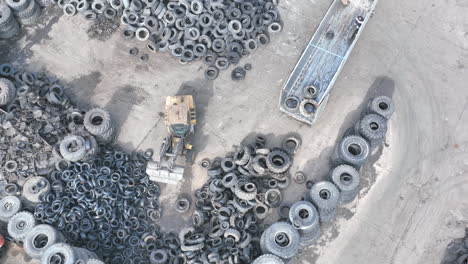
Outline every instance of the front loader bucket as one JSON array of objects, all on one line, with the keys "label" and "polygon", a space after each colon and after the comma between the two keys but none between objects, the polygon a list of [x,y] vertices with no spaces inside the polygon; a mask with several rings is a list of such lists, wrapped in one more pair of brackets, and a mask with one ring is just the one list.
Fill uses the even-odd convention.
[{"label": "front loader bucket", "polygon": [[146,173],[148,174],[151,181],[166,183],[171,184],[177,184],[181,179],[182,181],[184,171],[184,167],[180,166],[175,166],[171,171],[169,168],[160,166],[159,163],[150,161],[147,165]]}]

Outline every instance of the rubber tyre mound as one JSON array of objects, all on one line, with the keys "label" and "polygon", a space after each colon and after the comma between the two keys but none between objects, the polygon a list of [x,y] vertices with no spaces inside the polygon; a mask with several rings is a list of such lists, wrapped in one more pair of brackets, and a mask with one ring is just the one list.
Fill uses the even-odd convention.
[{"label": "rubber tyre mound", "polygon": [[[69,135],[64,138],[60,143],[60,153],[64,159],[74,162],[76,162],[84,158],[86,154],[87,151],[85,145],[85,141],[82,137],[74,135]],[[78,149],[75,151],[70,151],[68,147],[70,147],[68,146],[74,142],[76,144]]]},{"label": "rubber tyre mound", "polygon": [[0,104],[1,106],[6,105],[12,102],[15,97],[16,89],[13,83],[7,79],[1,78],[0,81]]},{"label": "rubber tyre mound", "polygon": [[[26,236],[24,240],[24,249],[25,253],[29,255],[31,258],[40,259],[40,258],[50,246],[57,243],[62,242],[63,238],[51,225],[42,224],[34,227]],[[37,244],[41,242],[40,239],[42,239],[42,242],[38,248]],[[45,241],[43,240],[48,239]]]},{"label": "rubber tyre mound", "polygon": [[285,172],[290,168],[291,164],[291,160],[289,156],[285,151],[281,150],[272,150],[267,156],[267,166],[270,171],[274,173],[280,174]]},{"label": "rubber tyre mound", "polygon": [[361,119],[359,123],[359,134],[366,139],[371,143],[376,143],[382,141],[385,137],[387,130],[387,120],[381,116],[376,114],[368,114]]},{"label": "rubber tyre mound", "polygon": [[274,255],[270,254],[264,254],[260,256],[253,261],[252,264],[284,264],[284,262],[278,257]]},{"label": "rubber tyre mound", "polygon": [[[281,258],[286,259],[291,258],[296,255],[299,249],[300,243],[300,236],[297,230],[296,230],[289,224],[285,222],[277,222],[268,227],[262,234],[261,239],[262,249],[264,253],[268,253],[273,254]],[[287,244],[281,245],[277,243],[280,235],[287,238]]]},{"label": "rubber tyre mound", "polygon": [[50,264],[56,263],[58,262],[54,262],[60,259],[62,261],[58,263],[65,264],[75,264],[75,263],[78,259],[76,249],[65,243],[56,243],[47,248],[44,252],[41,258],[41,264]]},{"label": "rubber tyre mound", "polygon": [[335,167],[332,171],[331,175],[332,181],[335,185],[340,191],[340,199],[339,204],[346,204],[353,201],[359,191],[360,177],[359,172],[353,167],[349,165],[342,165]]},{"label": "rubber tyre mound", "polygon": [[395,111],[395,107],[393,102],[392,99],[386,96],[379,96],[370,100],[370,101],[368,105],[368,112],[377,114],[385,118],[385,119],[389,119],[394,112]]},{"label": "rubber tyre mound", "polygon": [[319,210],[323,209],[328,210],[332,210],[336,208],[338,204],[340,193],[338,189],[332,182],[326,181],[322,181],[315,183],[312,187],[310,191],[310,195],[312,202]]},{"label": "rubber tyre mound", "polygon": [[86,129],[89,132],[94,135],[99,136],[103,135],[110,129],[112,121],[109,112],[99,108],[94,108],[86,112],[84,119],[84,125]]},{"label": "rubber tyre mound", "polygon": [[21,201],[15,196],[6,196],[0,200],[0,221],[7,222],[16,214],[21,210],[22,204],[21,206]]},{"label": "rubber tyre mound", "polygon": [[6,0],[6,4],[13,10],[16,12],[20,12],[26,9],[28,9],[27,8],[32,0]]},{"label": "rubber tyre mound", "polygon": [[337,150],[337,156],[343,163],[351,165],[355,167],[359,167],[366,162],[370,153],[370,147],[368,142],[364,138],[354,135],[344,137],[337,147],[336,152]]},{"label": "rubber tyre mound", "polygon": [[16,240],[21,241],[25,238],[27,233],[36,225],[36,221],[33,215],[27,211],[23,211],[16,214],[12,217],[8,223],[8,232],[11,237]]}]

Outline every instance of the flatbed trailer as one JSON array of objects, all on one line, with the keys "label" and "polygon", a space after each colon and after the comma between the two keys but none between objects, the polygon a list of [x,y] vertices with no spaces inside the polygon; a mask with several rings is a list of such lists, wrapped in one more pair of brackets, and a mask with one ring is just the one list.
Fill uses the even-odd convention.
[{"label": "flatbed trailer", "polygon": [[303,53],[287,81],[281,91],[279,106],[281,111],[302,122],[312,125],[317,119],[323,111],[327,103],[330,91],[368,21],[373,13],[378,0],[351,0],[348,5],[343,4],[344,0],[335,0],[327,12]]}]

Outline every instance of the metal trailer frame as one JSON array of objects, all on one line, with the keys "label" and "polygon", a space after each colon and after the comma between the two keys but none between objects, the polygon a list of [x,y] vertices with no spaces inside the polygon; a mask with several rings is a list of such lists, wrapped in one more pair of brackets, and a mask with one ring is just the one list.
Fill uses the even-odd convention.
[{"label": "metal trailer frame", "polygon": [[[302,122],[313,125],[324,110],[329,98],[329,93],[355,45],[372,15],[378,0],[354,0],[348,5],[344,5],[341,0],[335,0],[331,5],[301,56],[281,91],[279,102],[279,110]],[[359,29],[354,22],[358,16],[362,16],[364,20]]]}]

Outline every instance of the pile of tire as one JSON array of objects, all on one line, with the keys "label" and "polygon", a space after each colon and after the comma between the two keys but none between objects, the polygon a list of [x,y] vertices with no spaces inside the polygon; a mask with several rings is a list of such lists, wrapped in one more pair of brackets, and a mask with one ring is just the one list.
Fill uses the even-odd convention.
[{"label": "pile of tire", "polygon": [[468,228],[466,228],[465,231],[465,237],[453,240],[448,244],[446,252],[444,257],[442,261],[442,264],[464,264],[468,263]]},{"label": "pile of tire", "polygon": [[86,20],[95,20],[100,14],[111,20],[120,16],[120,21],[123,26],[122,35],[125,39],[135,39],[147,43],[147,47],[150,52],[168,52],[183,64],[202,59],[208,66],[205,72],[205,77],[210,80],[216,79],[220,71],[228,69],[230,65],[237,65],[241,58],[253,52],[258,48],[269,44],[271,36],[279,33],[282,29],[278,7],[278,0],[252,1],[219,0],[207,1],[195,0],[191,1],[183,0],[168,1],[150,0],[95,0],[91,1],[81,0],[54,0],[53,2],[63,9],[65,14],[71,16],[81,14]]},{"label": "pile of tire", "polygon": [[[193,226],[182,230],[179,234],[179,238],[184,258],[189,262],[216,263],[226,260],[232,263],[252,263],[262,252],[257,239],[269,225],[262,223],[272,209],[279,206],[283,200],[281,190],[287,187],[290,181],[288,171],[292,162],[292,155],[287,152],[292,149],[275,148],[271,149],[266,147],[265,138],[258,136],[254,143],[239,147],[232,155],[212,161],[203,160],[201,166],[208,169],[209,181],[195,193],[195,202],[196,208],[192,217]],[[265,263],[266,256],[254,263]],[[298,143],[294,148],[293,152],[297,152]],[[296,139],[299,144],[301,139]],[[298,233],[295,239],[299,238]],[[292,232],[297,232],[294,228]]]},{"label": "pile of tire", "polygon": [[20,26],[13,13],[9,6],[3,3],[0,3],[0,39],[7,39],[12,37],[18,33],[20,28]]},{"label": "pile of tire", "polygon": [[41,14],[41,7],[33,0],[6,0],[6,4],[12,9],[15,16],[21,25],[31,25],[36,24]]},{"label": "pile of tire", "polygon": [[20,199],[15,196],[6,196],[0,200],[0,221],[8,223],[7,229],[9,234],[14,241],[22,243],[26,254],[32,258],[41,260],[41,264],[52,264],[56,263],[71,264],[81,263],[86,264],[103,264],[103,262],[99,261],[96,255],[88,250],[81,248],[72,247],[65,243],[63,243],[65,240],[64,236],[52,226],[45,224],[38,224],[32,213],[25,211],[21,211],[22,205]]}]

